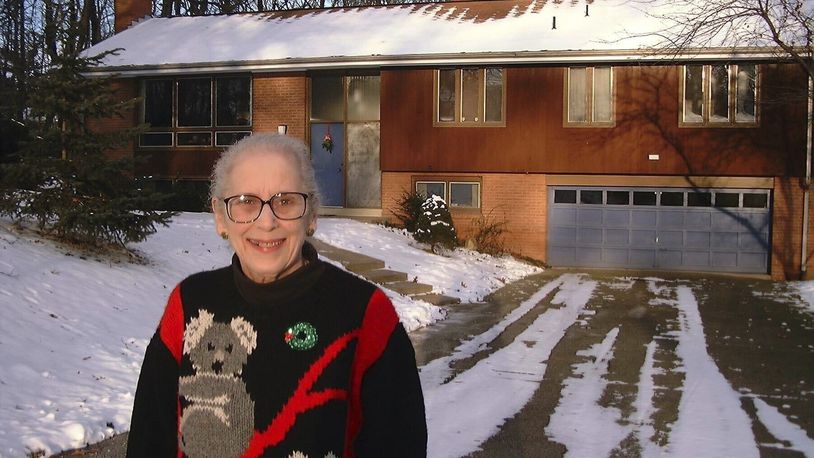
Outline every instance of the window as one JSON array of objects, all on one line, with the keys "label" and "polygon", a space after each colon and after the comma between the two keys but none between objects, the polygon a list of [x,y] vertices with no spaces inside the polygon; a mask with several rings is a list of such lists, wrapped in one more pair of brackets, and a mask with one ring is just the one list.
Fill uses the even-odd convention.
[{"label": "window", "polygon": [[444,69],[435,71],[435,126],[504,126],[505,96],[505,70],[500,68],[467,68],[465,69]]},{"label": "window", "polygon": [[571,127],[587,126],[592,127],[609,127],[614,125],[613,92],[613,86],[612,67],[575,67],[566,69],[565,88],[564,92],[566,99],[564,105],[566,112],[564,117],[566,126]]},{"label": "window", "polygon": [[480,184],[476,182],[450,182],[450,199],[449,203],[451,207],[472,208],[480,208],[480,203],[479,199],[480,195]]},{"label": "window", "polygon": [[150,131],[140,135],[139,147],[225,147],[250,134],[251,120],[251,78],[247,76],[224,76],[222,77],[194,77],[171,79],[150,79],[142,81],[142,120],[149,125]]},{"label": "window", "polygon": [[475,209],[480,208],[481,204],[480,197],[481,189],[481,185],[479,181],[468,181],[473,178],[466,177],[467,181],[437,180],[423,180],[415,182],[415,188],[416,192],[426,197],[437,195],[446,201],[450,208],[469,209]]},{"label": "window", "polygon": [[727,127],[736,126],[757,126],[758,73],[756,64],[712,64],[710,65],[688,65],[683,67],[682,80],[682,95],[680,115],[680,125],[685,126]]},{"label": "window", "polygon": [[433,195],[436,195],[447,201],[446,194],[446,182],[437,182],[421,181],[416,183],[416,192],[426,197],[429,197]]}]

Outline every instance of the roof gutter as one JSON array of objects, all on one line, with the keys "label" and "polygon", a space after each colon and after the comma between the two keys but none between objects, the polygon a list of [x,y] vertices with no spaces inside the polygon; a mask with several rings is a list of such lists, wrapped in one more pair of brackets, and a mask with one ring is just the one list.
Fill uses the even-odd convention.
[{"label": "roof gutter", "polygon": [[400,67],[435,67],[447,65],[545,65],[563,64],[570,65],[605,63],[616,64],[658,64],[667,65],[679,62],[708,61],[776,61],[780,58],[774,49],[764,48],[712,48],[700,50],[686,50],[680,54],[671,54],[656,50],[564,51],[527,51],[505,52],[424,54],[404,55],[337,56],[308,58],[294,58],[242,61],[233,61],[107,66],[89,71],[88,75],[103,76],[137,77],[142,76],[203,73],[258,72],[299,72],[313,70],[352,69]]}]

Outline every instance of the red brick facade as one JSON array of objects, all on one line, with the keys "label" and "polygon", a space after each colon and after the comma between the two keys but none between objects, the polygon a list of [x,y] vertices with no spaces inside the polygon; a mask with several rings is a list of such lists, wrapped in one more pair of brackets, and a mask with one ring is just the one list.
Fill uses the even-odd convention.
[{"label": "red brick facade", "polygon": [[278,126],[284,124],[288,126],[288,135],[306,140],[307,77],[303,74],[287,74],[281,75],[262,74],[254,76],[252,89],[253,127],[253,132],[277,132]]},{"label": "red brick facade", "polygon": [[[487,216],[494,221],[502,221],[506,223],[505,242],[511,252],[540,260],[546,260],[546,226],[547,193],[545,174],[510,174],[492,173],[479,176],[481,183],[481,210],[457,209],[453,208],[451,212],[460,240],[465,241],[473,236],[473,221],[482,215]],[[433,176],[425,173],[393,172],[382,172],[382,198],[383,216],[390,222],[397,222],[392,210],[405,191],[411,190],[416,177],[427,179]],[[438,174],[438,179],[453,179],[457,177],[472,177],[471,174],[453,174]]]}]

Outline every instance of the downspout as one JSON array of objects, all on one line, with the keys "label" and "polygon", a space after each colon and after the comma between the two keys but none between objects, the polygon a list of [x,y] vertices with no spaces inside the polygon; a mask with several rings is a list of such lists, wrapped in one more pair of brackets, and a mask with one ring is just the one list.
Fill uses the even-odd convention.
[{"label": "downspout", "polygon": [[812,92],[814,89],[814,83],[810,75],[808,81],[807,139],[806,152],[806,172],[804,186],[803,219],[801,249],[801,276],[803,280],[807,272],[807,250],[808,236],[809,214],[810,188],[811,184],[812,152],[812,125],[814,114],[814,101]]}]

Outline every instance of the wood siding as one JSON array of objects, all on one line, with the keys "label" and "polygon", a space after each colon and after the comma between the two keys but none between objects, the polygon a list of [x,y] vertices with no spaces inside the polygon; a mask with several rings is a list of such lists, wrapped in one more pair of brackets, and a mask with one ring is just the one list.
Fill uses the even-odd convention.
[{"label": "wood siding", "polygon": [[[805,167],[805,97],[790,97],[787,92],[790,85],[799,93],[805,90],[805,79],[791,66],[761,65],[759,127],[679,128],[679,66],[637,66],[615,67],[615,128],[563,128],[564,69],[560,67],[507,68],[505,127],[433,127],[433,69],[382,70],[381,118],[382,122],[381,166],[383,171],[488,173],[552,173],[738,176],[799,176]],[[659,160],[648,160],[649,154],[659,154]]]}]

